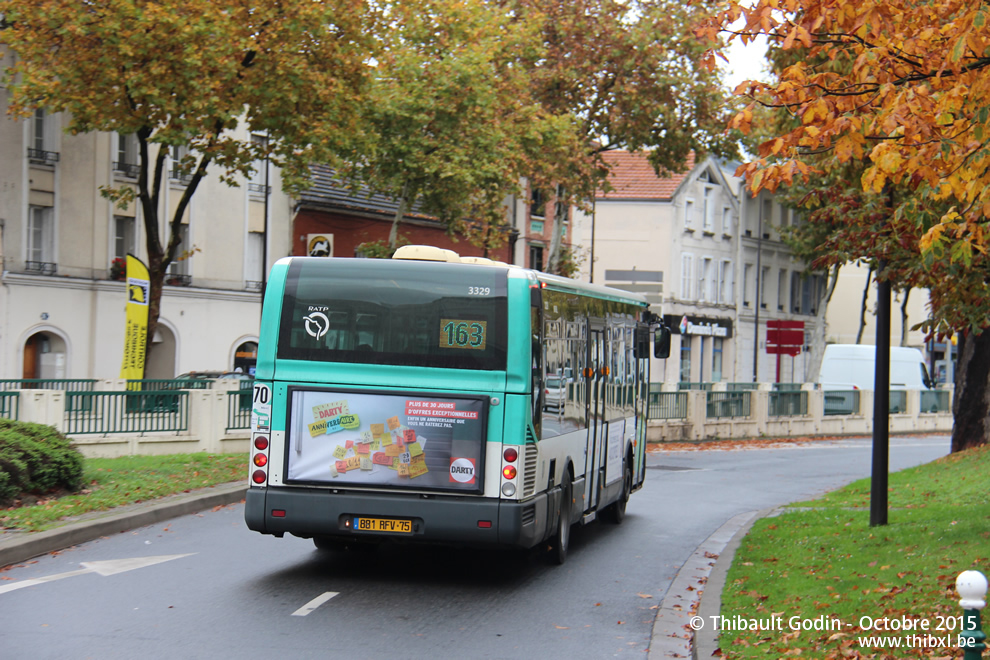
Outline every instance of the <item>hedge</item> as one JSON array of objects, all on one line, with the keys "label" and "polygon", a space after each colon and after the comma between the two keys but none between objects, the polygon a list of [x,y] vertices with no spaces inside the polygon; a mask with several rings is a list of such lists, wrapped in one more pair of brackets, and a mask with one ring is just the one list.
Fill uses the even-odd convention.
[{"label": "hedge", "polygon": [[0,417],[0,506],[6,506],[19,496],[26,493],[40,495],[59,490],[77,491],[81,486],[83,477],[83,456],[71,445],[70,440],[52,427],[34,423],[17,422]]}]

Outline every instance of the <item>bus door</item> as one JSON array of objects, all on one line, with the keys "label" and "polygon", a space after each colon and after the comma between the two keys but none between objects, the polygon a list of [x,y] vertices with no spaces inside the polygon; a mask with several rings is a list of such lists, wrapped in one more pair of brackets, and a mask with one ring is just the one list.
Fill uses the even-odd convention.
[{"label": "bus door", "polygon": [[608,363],[608,344],[606,340],[604,327],[600,325],[592,325],[590,329],[590,339],[588,343],[589,357],[588,355],[586,374],[588,436],[586,454],[586,486],[587,500],[585,506],[587,512],[598,505],[600,486],[600,470],[605,442],[605,382],[604,371]]}]

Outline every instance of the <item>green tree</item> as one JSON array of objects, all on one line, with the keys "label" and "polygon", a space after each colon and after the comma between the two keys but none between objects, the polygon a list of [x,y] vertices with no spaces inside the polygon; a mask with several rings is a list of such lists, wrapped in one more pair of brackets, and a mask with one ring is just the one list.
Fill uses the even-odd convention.
[{"label": "green tree", "polygon": [[555,143],[555,150],[572,141],[569,118],[552,116],[530,98],[524,60],[533,46],[528,26],[483,0],[420,0],[393,4],[388,10],[388,28],[381,32],[373,80],[361,105],[362,132],[341,171],[345,177],[398,200],[389,239],[390,250],[396,248],[399,224],[412,205],[440,219],[451,233],[467,234],[472,242],[494,248],[503,238],[505,196],[517,192],[524,162],[537,146]]},{"label": "green tree", "polygon": [[[144,223],[151,283],[148,337],[154,336],[159,316],[163,280],[170,264],[192,248],[181,245],[180,225],[190,201],[208,171],[216,167],[225,183],[236,185],[237,177],[249,175],[254,161],[267,158],[282,168],[289,183],[302,181],[308,161],[329,159],[359,127],[353,107],[361,95],[367,75],[374,16],[360,0],[282,0],[274,4],[239,0],[118,0],[98,3],[67,0],[0,0],[0,16],[5,17],[0,39],[16,56],[15,64],[6,73],[12,115],[29,116],[36,108],[65,113],[69,133],[104,131],[136,136],[139,146],[139,170],[136,187],[106,188],[102,194],[121,205],[138,203]],[[160,230],[161,196],[171,146],[186,145],[191,154],[174,165],[189,179],[164,236]],[[251,132],[267,135],[267,142],[251,142]]]},{"label": "green tree", "polygon": [[[546,199],[553,198],[562,187],[562,203],[556,206],[565,212],[572,202],[584,203],[604,184],[607,168],[600,154],[613,149],[648,150],[650,160],[660,175],[682,170],[691,150],[735,157],[737,134],[724,132],[730,105],[718,75],[701,65],[708,46],[692,32],[709,10],[701,5],[663,0],[634,0],[626,3],[615,0],[503,0],[519,20],[537,27],[542,50],[531,64],[533,94],[553,115],[574,117],[580,141],[579,148],[562,159],[536,161],[528,174],[534,187],[543,191]],[[554,218],[548,268],[554,271],[560,257],[561,217]]]}]

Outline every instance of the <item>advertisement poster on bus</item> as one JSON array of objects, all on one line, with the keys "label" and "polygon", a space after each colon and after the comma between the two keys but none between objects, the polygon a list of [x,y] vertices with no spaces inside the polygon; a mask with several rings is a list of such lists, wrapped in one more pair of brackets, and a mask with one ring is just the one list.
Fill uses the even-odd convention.
[{"label": "advertisement poster on bus", "polygon": [[363,486],[375,485],[423,490],[440,490],[464,492],[482,492],[486,412],[485,399],[479,398],[357,393],[344,391],[293,390],[291,396],[287,468],[288,481]]}]

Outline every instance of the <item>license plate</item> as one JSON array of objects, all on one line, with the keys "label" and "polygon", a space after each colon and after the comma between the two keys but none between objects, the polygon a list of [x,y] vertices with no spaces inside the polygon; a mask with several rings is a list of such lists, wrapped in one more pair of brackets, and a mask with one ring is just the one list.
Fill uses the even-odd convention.
[{"label": "license plate", "polygon": [[379,532],[408,534],[412,534],[412,523],[408,520],[402,520],[383,518],[372,518],[358,517],[354,519],[354,528],[356,531],[369,532]]}]

